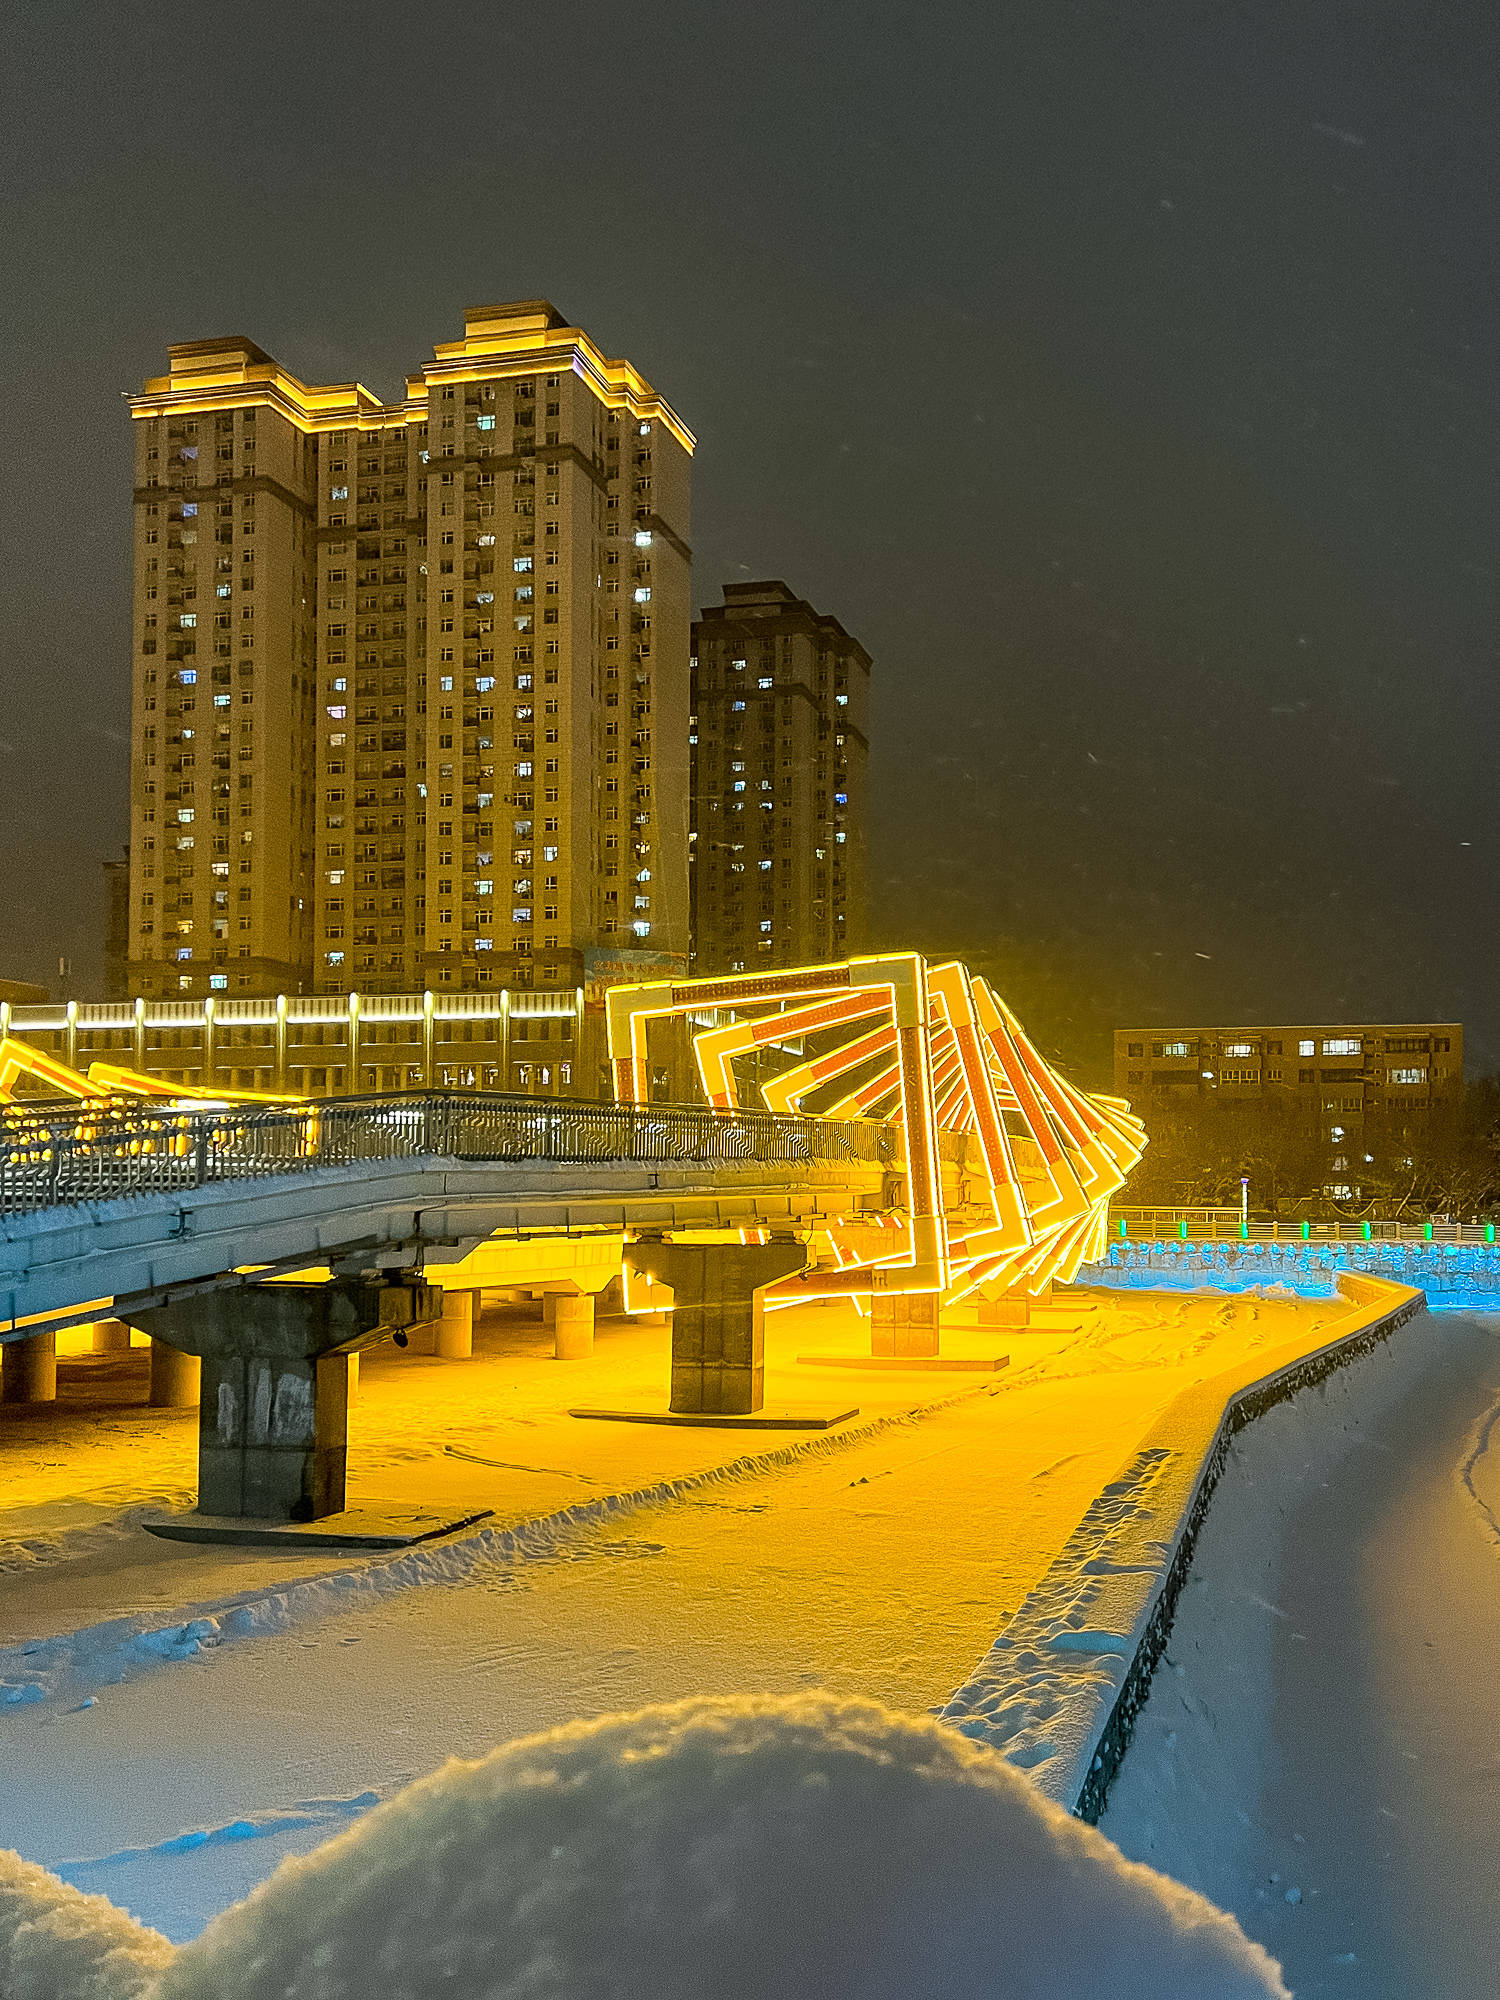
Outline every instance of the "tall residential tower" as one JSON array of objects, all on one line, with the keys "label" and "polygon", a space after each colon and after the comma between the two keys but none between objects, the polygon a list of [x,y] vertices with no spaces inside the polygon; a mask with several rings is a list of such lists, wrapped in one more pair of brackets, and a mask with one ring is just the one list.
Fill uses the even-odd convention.
[{"label": "tall residential tower", "polygon": [[686,955],[688,935],[689,491],[692,434],[628,362],[608,359],[544,300],[477,309],[392,404],[356,384],[309,388],[241,337],[173,346],[169,372],[130,400],[136,424],[134,694],[129,985],[155,997],[580,983],[587,953]]},{"label": "tall residential tower", "polygon": [[866,904],[865,834],[870,657],[834,618],[817,612],[780,581],[725,585],[723,606],[705,609],[693,628],[692,845],[693,973],[703,975],[795,966],[846,957],[863,948]]}]

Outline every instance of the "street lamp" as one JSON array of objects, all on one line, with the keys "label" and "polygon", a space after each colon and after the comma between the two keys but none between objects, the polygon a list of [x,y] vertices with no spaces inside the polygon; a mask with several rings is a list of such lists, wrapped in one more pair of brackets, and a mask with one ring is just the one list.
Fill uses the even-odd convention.
[{"label": "street lamp", "polygon": [[1242,1232],[1247,1230],[1248,1224],[1248,1195],[1249,1179],[1248,1175],[1242,1175],[1240,1179],[1241,1191],[1240,1216]]}]

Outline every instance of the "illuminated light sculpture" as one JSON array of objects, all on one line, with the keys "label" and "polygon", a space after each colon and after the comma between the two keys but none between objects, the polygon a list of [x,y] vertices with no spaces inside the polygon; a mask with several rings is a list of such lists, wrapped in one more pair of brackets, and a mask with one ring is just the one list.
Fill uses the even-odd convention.
[{"label": "illuminated light sculpture", "polygon": [[[68,1099],[95,1105],[113,1098],[158,1100],[189,1103],[287,1105],[304,1101],[295,1095],[176,1083],[96,1059],[85,1074],[14,1037],[0,1038],[0,1104],[16,1104],[16,1089],[24,1078],[46,1086]],[[26,1108],[35,1108],[40,1100],[26,1100]]]},{"label": "illuminated light sculpture", "polygon": [[723,1010],[732,1017],[694,1035],[695,1053],[708,1102],[725,1111],[740,1108],[734,1059],[774,1047],[801,1057],[758,1088],[768,1111],[888,1122],[900,1137],[904,1188],[892,1206],[905,1217],[898,1229],[879,1216],[849,1217],[827,1229],[817,1269],[766,1288],[769,1304],[836,1295],[929,1294],[940,1308],[978,1292],[988,1299],[1015,1288],[1034,1295],[1104,1252],[1109,1201],[1143,1154],[1147,1134],[1122,1100],[1079,1091],[1045,1061],[989,984],[956,961],[931,966],[918,954],[889,954],[779,972],[617,987],[607,997],[609,1047],[616,1098],[638,1104],[648,1097],[647,1032],[652,1020]]}]

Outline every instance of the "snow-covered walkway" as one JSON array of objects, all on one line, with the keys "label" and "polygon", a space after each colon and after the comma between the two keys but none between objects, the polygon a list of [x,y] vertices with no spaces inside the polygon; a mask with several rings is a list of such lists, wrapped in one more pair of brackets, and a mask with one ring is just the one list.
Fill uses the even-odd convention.
[{"label": "snow-covered walkway", "polygon": [[1500,1987],[1500,1347],[1500,1320],[1445,1316],[1421,1318],[1375,1354],[1249,1427],[1216,1493],[1173,1634],[1102,1825],[1127,1853],[1171,1873],[1231,1911],[1281,1961],[1298,2000],[1343,1993],[1364,2000],[1491,2000]]}]

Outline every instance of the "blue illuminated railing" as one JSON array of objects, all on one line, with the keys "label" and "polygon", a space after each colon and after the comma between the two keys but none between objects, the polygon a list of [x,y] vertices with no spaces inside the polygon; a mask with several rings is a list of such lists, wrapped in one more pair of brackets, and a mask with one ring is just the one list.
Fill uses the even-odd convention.
[{"label": "blue illuminated railing", "polygon": [[1120,1289],[1242,1292],[1260,1289],[1327,1298],[1336,1291],[1337,1273],[1357,1271],[1423,1289],[1433,1307],[1455,1310],[1500,1310],[1500,1244],[1485,1240],[1482,1224],[1464,1242],[1429,1239],[1420,1225],[1402,1237],[1249,1240],[1115,1239],[1103,1260],[1080,1268],[1076,1282]]},{"label": "blue illuminated railing", "polygon": [[786,1170],[844,1163],[886,1164],[894,1159],[899,1137],[885,1124],[667,1105],[631,1106],[481,1093],[451,1093],[337,1099],[290,1107],[235,1107],[182,1111],[130,1100],[60,1112],[8,1109],[0,1126],[0,1213],[17,1214],[60,1205],[105,1201],[152,1192],[189,1190],[216,1182],[384,1160],[441,1158],[468,1162],[749,1166]]}]

